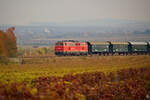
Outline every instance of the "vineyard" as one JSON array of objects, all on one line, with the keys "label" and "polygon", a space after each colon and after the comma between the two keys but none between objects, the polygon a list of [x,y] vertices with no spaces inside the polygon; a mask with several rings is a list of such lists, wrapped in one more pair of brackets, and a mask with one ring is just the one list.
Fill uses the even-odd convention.
[{"label": "vineyard", "polygon": [[0,83],[0,100],[24,100],[28,99],[33,100],[149,100],[150,98],[150,76],[149,78],[150,72],[150,68],[141,68],[139,69],[130,69],[117,71],[117,74],[111,72],[111,73],[107,74],[107,75],[102,72],[92,72],[90,73],[86,72],[81,74],[71,75],[73,74],[68,74],[62,77],[40,77],[36,79],[33,79],[30,85],[30,87],[26,82],[9,84],[4,84]]},{"label": "vineyard", "polygon": [[16,64],[0,65],[0,100],[59,100],[149,100],[150,98],[150,64],[149,59],[150,61],[150,56],[94,56],[92,57],[63,57],[41,58],[29,58],[24,60],[25,64]]}]

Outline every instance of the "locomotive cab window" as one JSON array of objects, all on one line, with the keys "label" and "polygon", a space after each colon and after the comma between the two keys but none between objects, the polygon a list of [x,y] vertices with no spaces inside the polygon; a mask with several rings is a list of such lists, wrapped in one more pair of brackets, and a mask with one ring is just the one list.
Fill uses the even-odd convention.
[{"label": "locomotive cab window", "polygon": [[63,46],[63,43],[59,42],[55,44],[57,45],[55,46]]},{"label": "locomotive cab window", "polygon": [[58,43],[54,44],[57,46],[58,46]]}]

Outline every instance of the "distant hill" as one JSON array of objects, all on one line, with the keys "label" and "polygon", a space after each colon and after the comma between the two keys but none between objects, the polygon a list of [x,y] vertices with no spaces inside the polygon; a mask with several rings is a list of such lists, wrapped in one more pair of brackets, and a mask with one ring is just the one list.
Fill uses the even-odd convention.
[{"label": "distant hill", "polygon": [[143,31],[134,31],[134,34],[150,34],[150,29],[147,29]]},{"label": "distant hill", "polygon": [[[92,40],[103,41],[109,41],[113,40],[113,41],[117,40],[117,41],[121,40],[128,41],[146,41],[150,40],[150,35],[144,30],[150,30],[150,22],[146,22],[131,20],[111,19],[102,19],[98,20],[83,20],[79,21],[61,22],[35,22],[25,26],[15,26],[15,34],[17,38],[17,45],[44,45],[48,46],[52,44],[52,45],[58,40],[67,39],[84,40],[88,41],[89,40],[94,41]],[[7,25],[0,25],[0,29],[6,30],[6,29],[11,26]]]},{"label": "distant hill", "polygon": [[31,23],[31,25],[35,25],[46,26],[58,26],[65,27],[63,26],[68,27],[122,27],[126,26],[130,27],[128,26],[132,26],[134,25],[135,27],[139,25],[145,25],[143,26],[148,25],[150,26],[150,22],[145,22],[133,20],[129,20],[115,19],[99,19],[97,20],[80,20],[76,21],[62,22],[56,22],[58,23],[54,22],[39,22]]}]

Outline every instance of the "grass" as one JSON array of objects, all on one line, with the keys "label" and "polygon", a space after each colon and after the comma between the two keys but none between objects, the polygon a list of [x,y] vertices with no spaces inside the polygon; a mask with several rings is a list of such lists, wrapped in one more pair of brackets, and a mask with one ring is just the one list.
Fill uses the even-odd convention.
[{"label": "grass", "polygon": [[79,57],[61,57],[43,58],[36,58],[24,59],[25,63],[26,64],[19,64],[1,65],[0,68],[0,82],[4,83],[19,82],[25,81],[30,82],[31,82],[32,79],[44,76],[62,76],[66,74],[72,73],[73,74],[87,72],[91,72],[100,71],[105,73],[114,72],[123,69],[133,68],[150,67],[150,56],[146,55],[141,55],[143,56],[101,56],[83,57],[85,56]]}]

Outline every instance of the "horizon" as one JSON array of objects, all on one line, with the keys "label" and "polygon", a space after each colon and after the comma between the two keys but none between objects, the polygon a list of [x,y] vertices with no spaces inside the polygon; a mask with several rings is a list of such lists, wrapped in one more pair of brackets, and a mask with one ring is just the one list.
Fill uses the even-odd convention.
[{"label": "horizon", "polygon": [[[126,22],[131,23],[129,22],[133,23],[131,22],[137,23],[150,24],[150,21],[141,20],[137,20],[125,19],[117,19],[105,18],[103,19],[97,19],[83,20],[78,20],[64,21],[56,22],[58,21],[54,22],[56,21],[49,21],[45,22],[47,21],[40,22],[36,21],[38,22],[33,22],[26,24],[20,25],[22,24],[2,24],[0,23],[1,26],[36,26],[40,25],[41,26],[45,25],[48,26],[46,25],[55,26],[63,26],[61,27],[68,25],[74,24],[78,24],[80,27],[80,24],[83,24],[88,23],[90,27],[90,24],[93,24],[93,22],[97,21],[98,23],[104,25],[101,23],[105,23],[105,25],[110,24],[118,23],[121,22],[119,23],[124,22]],[[98,25],[94,27],[99,27],[99,25]],[[125,23],[121,23],[124,24],[125,24]]]}]

